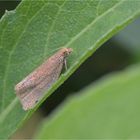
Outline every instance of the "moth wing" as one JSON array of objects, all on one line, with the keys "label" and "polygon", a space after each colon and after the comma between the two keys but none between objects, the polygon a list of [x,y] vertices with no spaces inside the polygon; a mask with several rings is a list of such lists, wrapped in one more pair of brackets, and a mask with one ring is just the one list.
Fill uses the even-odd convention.
[{"label": "moth wing", "polygon": [[[27,88],[29,90],[33,88],[35,86],[44,78],[42,73],[42,75],[40,74],[41,75],[37,74],[42,72],[43,74],[42,69],[44,68],[44,64],[43,63],[40,67],[31,73],[20,82],[15,86],[15,90],[17,94],[20,94],[26,92]],[[47,69],[46,67],[45,69]]]},{"label": "moth wing", "polygon": [[[63,67],[64,61],[60,62],[60,60],[56,60],[59,62],[56,62],[55,66],[53,66],[53,68],[51,72],[47,75],[46,76],[41,82],[30,90],[30,92],[28,92],[24,93],[24,96],[20,95],[20,94],[18,95],[22,104],[24,110],[26,110],[30,109],[34,107],[38,101],[39,101],[43,98],[45,94],[57,79],[58,79]],[[65,59],[64,57],[63,60]]]},{"label": "moth wing", "polygon": [[[64,54],[63,56],[60,52],[58,53],[57,53],[51,57],[40,66],[31,73],[15,86],[15,90],[17,95],[19,94],[23,94],[28,91],[31,90],[42,81],[44,80],[44,79],[47,75],[51,75],[55,70],[53,69],[56,69],[56,72],[59,71],[57,72],[61,71],[62,67],[61,65],[63,65],[65,58]],[[60,71],[59,69],[60,66]]]}]

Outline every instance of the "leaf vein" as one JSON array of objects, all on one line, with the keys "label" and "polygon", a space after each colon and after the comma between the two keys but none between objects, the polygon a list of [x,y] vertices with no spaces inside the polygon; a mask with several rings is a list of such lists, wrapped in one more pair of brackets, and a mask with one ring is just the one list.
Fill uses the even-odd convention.
[{"label": "leaf vein", "polygon": [[119,2],[109,9],[102,14],[100,15],[90,23],[84,28],[82,29],[84,30],[82,30],[71,39],[65,46],[65,47],[69,47],[72,43],[82,35],[89,29],[91,28],[89,27],[91,27],[101,18],[105,15],[110,12],[115,8],[123,2],[121,1],[119,1]]},{"label": "leaf vein", "polygon": [[0,111],[2,111],[4,106],[4,95],[6,88],[6,80],[8,75],[8,71],[10,66],[11,58],[14,52],[19,41],[23,35],[26,29],[31,22],[38,13],[49,3],[45,3],[32,17],[27,23],[25,26],[24,30],[22,31],[20,36],[19,36],[18,40],[15,44],[14,46],[13,44],[13,47],[10,53],[8,58],[6,59],[8,59],[7,63],[7,67],[5,68],[5,72],[4,76],[3,85],[2,100],[1,108]]},{"label": "leaf vein", "polygon": [[[101,15],[95,19],[94,18],[94,22],[93,20],[88,26],[85,27],[87,28],[85,28],[71,39],[65,46],[66,47],[67,47],[73,43],[76,39],[84,33],[95,23],[97,22],[95,21],[97,21],[101,18],[108,13],[112,11],[112,9],[113,9],[118,6],[118,5],[122,3],[122,2],[123,1],[119,2],[112,7],[106,11]],[[8,106],[9,106],[9,105],[8,104]],[[7,108],[8,108],[8,107],[7,106]]]},{"label": "leaf vein", "polygon": [[48,33],[48,36],[46,42],[46,44],[44,48],[44,54],[43,59],[45,57],[46,53],[46,49],[49,43],[49,42],[51,35],[52,31],[54,27],[58,16],[61,11],[61,10],[64,5],[66,1],[67,0],[65,0],[61,6],[59,8],[58,12],[56,14],[55,20],[54,18],[51,28],[50,26],[50,29]]}]

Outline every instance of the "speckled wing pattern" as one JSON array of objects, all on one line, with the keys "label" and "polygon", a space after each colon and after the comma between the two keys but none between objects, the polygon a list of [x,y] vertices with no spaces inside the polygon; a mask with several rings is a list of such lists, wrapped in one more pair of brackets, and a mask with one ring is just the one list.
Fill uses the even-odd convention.
[{"label": "speckled wing pattern", "polygon": [[52,56],[47,60],[40,66],[31,73],[15,86],[15,90],[18,97],[19,98],[24,110],[26,110],[34,108],[37,102],[42,99],[43,96],[44,98],[44,95],[56,80],[58,79],[63,67],[64,63],[65,60],[67,55],[71,52],[71,49],[64,48],[62,49]]}]

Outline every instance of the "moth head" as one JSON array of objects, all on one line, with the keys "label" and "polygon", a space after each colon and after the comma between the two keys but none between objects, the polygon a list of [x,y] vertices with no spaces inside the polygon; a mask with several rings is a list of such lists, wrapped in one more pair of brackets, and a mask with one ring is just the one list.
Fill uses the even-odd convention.
[{"label": "moth head", "polygon": [[64,56],[68,56],[73,50],[72,48],[63,48],[63,52]]}]

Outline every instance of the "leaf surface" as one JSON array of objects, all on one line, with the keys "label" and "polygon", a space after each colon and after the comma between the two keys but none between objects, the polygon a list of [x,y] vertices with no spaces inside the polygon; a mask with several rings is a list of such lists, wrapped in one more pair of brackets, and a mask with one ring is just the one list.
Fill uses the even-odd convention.
[{"label": "leaf surface", "polygon": [[86,89],[75,96],[70,98],[66,103],[61,106],[57,112],[54,112],[50,119],[43,122],[42,125],[38,130],[39,132],[36,138],[41,139],[45,138],[48,139],[140,139],[140,121],[139,123],[140,114],[139,105],[140,107],[140,89],[139,85],[140,81],[140,65],[124,71],[117,74],[111,75],[98,81],[96,84],[92,85]]}]

